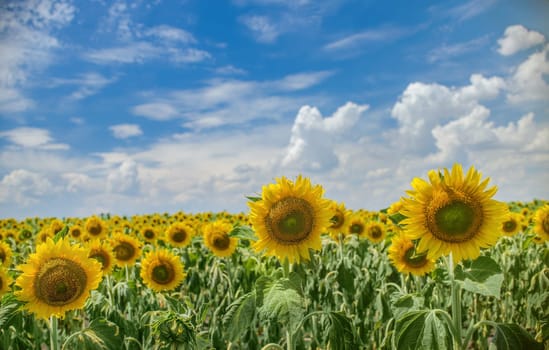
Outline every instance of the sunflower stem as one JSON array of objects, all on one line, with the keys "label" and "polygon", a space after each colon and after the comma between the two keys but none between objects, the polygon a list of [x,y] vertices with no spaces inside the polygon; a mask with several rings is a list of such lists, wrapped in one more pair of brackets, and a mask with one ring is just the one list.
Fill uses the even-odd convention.
[{"label": "sunflower stem", "polygon": [[288,258],[285,258],[283,264],[283,277],[288,278],[289,278],[290,272],[290,264]]},{"label": "sunflower stem", "polygon": [[50,316],[50,346],[51,350],[59,350],[58,331],[58,321],[57,316],[54,315]]},{"label": "sunflower stem", "polygon": [[294,350],[294,344],[293,335],[291,330],[287,329],[286,332],[286,334],[287,350]]},{"label": "sunflower stem", "polygon": [[448,259],[449,276],[451,284],[451,298],[452,319],[456,333],[454,337],[454,350],[462,350],[462,333],[461,300],[461,289],[459,284],[455,281],[454,270],[454,263],[453,259],[452,252],[450,252]]}]

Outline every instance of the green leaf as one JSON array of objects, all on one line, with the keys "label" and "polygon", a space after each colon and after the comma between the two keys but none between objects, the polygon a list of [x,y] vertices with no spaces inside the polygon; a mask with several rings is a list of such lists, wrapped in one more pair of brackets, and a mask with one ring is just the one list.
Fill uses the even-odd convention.
[{"label": "green leaf", "polygon": [[407,217],[399,213],[394,213],[396,214],[388,215],[388,217],[394,224],[398,224],[403,220]]},{"label": "green leaf", "polygon": [[253,321],[255,316],[256,304],[256,298],[255,293],[251,292],[242,296],[230,304],[223,319],[228,334],[229,340],[234,341],[238,340],[242,334],[253,325]]},{"label": "green leaf", "polygon": [[283,324],[289,330],[293,331],[295,327],[301,320],[304,314],[304,301],[302,297],[295,288],[295,284],[287,278],[283,278],[268,284],[263,292],[263,304],[259,310],[260,316],[267,318],[272,318]]},{"label": "green leaf", "polygon": [[68,234],[69,228],[66,224],[59,232],[57,232],[53,238],[54,243],[55,242],[57,242],[61,239],[62,239]]},{"label": "green leaf", "polygon": [[98,319],[93,320],[88,327],[75,333],[68,337],[63,345],[63,349],[75,348],[84,349],[120,349],[123,345],[123,339],[119,331],[119,328],[113,323],[105,319]]},{"label": "green leaf", "polygon": [[461,265],[456,266],[455,273],[455,278],[462,288],[470,292],[488,296],[500,297],[500,291],[504,278],[499,264],[489,257],[485,256],[481,256],[473,261],[464,261],[463,266]]},{"label": "green leaf", "polygon": [[432,349],[449,349],[451,342],[450,334],[448,328],[444,321],[438,318],[436,314],[442,310],[421,310],[417,311],[412,311],[405,313],[402,317],[397,320],[395,328],[395,343],[396,349],[401,350]]},{"label": "green leaf", "polygon": [[247,199],[253,202],[256,202],[261,200],[262,199],[261,196],[245,196]]},{"label": "green leaf", "polygon": [[242,239],[256,241],[258,238],[255,233],[255,232],[251,227],[243,225],[239,226],[235,226],[231,232],[229,233],[229,237],[234,237]]},{"label": "green leaf", "polygon": [[518,325],[514,324],[498,323],[496,326],[496,332],[493,341],[498,350],[544,350],[544,344],[535,341],[535,340],[528,332]]},{"label": "green leaf", "polygon": [[464,281],[467,278],[475,282],[483,282],[491,276],[502,273],[502,271],[498,263],[489,257],[485,256],[479,256],[476,260],[472,261],[467,260],[463,262],[463,268],[461,264],[457,265],[455,269],[455,279]]},{"label": "green leaf", "polygon": [[499,274],[488,277],[483,283],[475,282],[469,279],[465,279],[465,281],[457,281],[461,286],[464,289],[468,291],[486,296],[493,296],[499,299],[500,295],[501,286],[503,282],[504,278],[503,274]]},{"label": "green leaf", "polygon": [[326,329],[325,328],[327,343],[327,348],[334,350],[353,350],[358,348],[354,328],[350,319],[342,313],[338,312],[329,312],[324,315],[326,316],[325,321],[329,323]]}]

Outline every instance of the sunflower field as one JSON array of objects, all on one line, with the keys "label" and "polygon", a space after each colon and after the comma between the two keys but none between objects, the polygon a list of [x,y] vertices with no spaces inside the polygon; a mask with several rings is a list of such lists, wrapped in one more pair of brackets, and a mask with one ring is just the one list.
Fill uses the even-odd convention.
[{"label": "sunflower field", "polygon": [[497,189],[472,166],[466,173],[458,163],[450,169],[431,170],[425,178],[415,178],[402,198],[379,211],[346,208],[345,204],[324,198],[324,188],[299,175],[294,180],[282,177],[262,187],[260,195],[247,197],[249,212],[157,213],[146,215],[122,216],[104,214],[87,217],[0,219],[0,349],[368,349],[549,349],[549,203],[544,200],[504,203],[493,199]]}]

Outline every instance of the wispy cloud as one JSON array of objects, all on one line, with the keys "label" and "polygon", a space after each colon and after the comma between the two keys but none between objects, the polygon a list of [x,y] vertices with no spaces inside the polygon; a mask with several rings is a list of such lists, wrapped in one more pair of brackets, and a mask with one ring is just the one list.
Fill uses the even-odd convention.
[{"label": "wispy cloud", "polygon": [[489,40],[489,36],[485,36],[464,42],[449,44],[451,45],[444,44],[432,50],[427,54],[427,58],[429,62],[433,63],[438,61],[442,61],[454,58],[470,52],[478,50],[484,47],[488,44]]},{"label": "wispy cloud", "polygon": [[280,28],[273,23],[271,21],[268,16],[251,15],[253,16],[246,16],[240,17],[240,21],[251,31],[257,41],[261,43],[271,43],[275,41],[280,34]]},{"label": "wispy cloud", "polygon": [[115,138],[122,139],[126,139],[132,137],[138,136],[143,134],[143,132],[138,124],[117,124],[117,125],[113,125],[109,127],[109,129],[112,133]]},{"label": "wispy cloud", "polygon": [[46,150],[64,150],[69,149],[69,145],[61,143],[56,143],[48,130],[39,128],[27,127],[22,127],[0,132],[0,136],[7,139],[15,146],[22,148],[30,148]]},{"label": "wispy cloud", "polygon": [[68,85],[74,85],[78,86],[76,91],[75,91],[69,96],[73,99],[79,100],[88,97],[97,93],[106,86],[116,81],[117,77],[108,78],[98,73],[94,72],[87,72],[89,73],[84,73],[75,78],[58,78],[52,79],[51,86]]},{"label": "wispy cloud", "polygon": [[418,28],[390,27],[383,27],[385,28],[380,28],[365,30],[360,32],[345,36],[329,43],[324,46],[324,50],[332,51],[352,49],[363,45],[367,43],[385,41],[393,41],[412,34],[418,30]]},{"label": "wispy cloud", "polygon": [[467,20],[481,14],[495,4],[498,0],[469,0],[469,1],[460,5],[451,8],[447,10],[447,13],[458,20],[461,21]]}]

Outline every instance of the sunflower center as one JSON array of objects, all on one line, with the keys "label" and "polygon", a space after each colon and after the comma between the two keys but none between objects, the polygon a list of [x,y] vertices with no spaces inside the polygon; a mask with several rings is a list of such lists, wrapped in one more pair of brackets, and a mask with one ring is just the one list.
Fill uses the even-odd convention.
[{"label": "sunflower center", "polygon": [[313,229],[314,217],[314,211],[310,203],[301,198],[293,197],[286,197],[274,203],[265,219],[266,226],[271,236],[280,243],[291,245],[298,243],[308,238]]},{"label": "sunflower center", "polygon": [[154,231],[150,230],[145,230],[144,235],[145,238],[150,239],[154,238],[154,235],[155,237]]},{"label": "sunflower center", "polygon": [[432,201],[426,209],[426,224],[432,234],[438,239],[446,242],[457,243],[468,241],[477,234],[481,226],[483,218],[483,213],[481,205],[462,193],[456,192],[449,193],[444,192],[434,196]]},{"label": "sunflower center", "polygon": [[0,290],[2,290],[3,284],[3,280],[0,276]]},{"label": "sunflower center", "polygon": [[174,279],[175,275],[175,273],[173,267],[169,264],[162,263],[161,265],[156,266],[152,269],[151,278],[156,282],[160,284],[165,284],[169,283]]},{"label": "sunflower center", "polygon": [[81,231],[79,229],[75,229],[71,231],[71,235],[76,238],[80,236],[81,235]]},{"label": "sunflower center", "polygon": [[125,242],[120,242],[117,246],[113,248],[114,254],[115,252],[116,259],[122,261],[126,261],[132,259],[135,254],[136,250],[135,250],[134,246],[129,243]]},{"label": "sunflower center", "polygon": [[173,233],[171,237],[174,242],[178,242],[179,243],[185,241],[185,240],[187,236],[185,231],[183,230],[177,230],[177,231]]},{"label": "sunflower center", "polygon": [[381,237],[383,233],[381,228],[378,226],[374,226],[370,228],[369,232],[371,237],[374,238],[379,238]]},{"label": "sunflower center", "polygon": [[549,233],[549,215],[545,215],[545,216],[542,222],[542,226],[543,230],[545,233]]},{"label": "sunflower center", "polygon": [[228,248],[230,245],[230,238],[228,235],[224,234],[220,235],[216,235],[214,239],[213,240],[213,244],[216,248],[220,250],[224,250]]},{"label": "sunflower center", "polygon": [[52,258],[44,263],[37,274],[34,282],[35,292],[36,296],[43,302],[52,306],[62,306],[72,302],[82,295],[86,287],[87,279],[86,271],[77,263],[71,260],[63,258]]},{"label": "sunflower center", "polygon": [[516,221],[512,220],[508,220],[503,223],[503,230],[506,232],[512,232],[517,228],[517,224]]},{"label": "sunflower center", "polygon": [[4,250],[0,248],[0,262],[3,263],[5,262],[6,258],[6,254]]},{"label": "sunflower center", "polygon": [[413,245],[412,247],[408,248],[405,253],[404,255],[404,259],[407,265],[411,267],[418,268],[422,267],[427,264],[427,253],[417,254]]},{"label": "sunflower center", "polygon": [[330,228],[334,229],[338,229],[339,228],[343,225],[344,221],[344,217],[343,213],[339,210],[336,210],[336,212],[334,216],[331,219],[332,224],[331,224]]},{"label": "sunflower center", "polygon": [[364,229],[364,227],[362,224],[358,223],[353,223],[350,227],[350,229],[349,229],[352,234],[361,235]]},{"label": "sunflower center", "polygon": [[100,235],[102,231],[102,227],[101,227],[100,223],[92,223],[92,224],[88,226],[88,231],[91,235],[95,236]]}]

